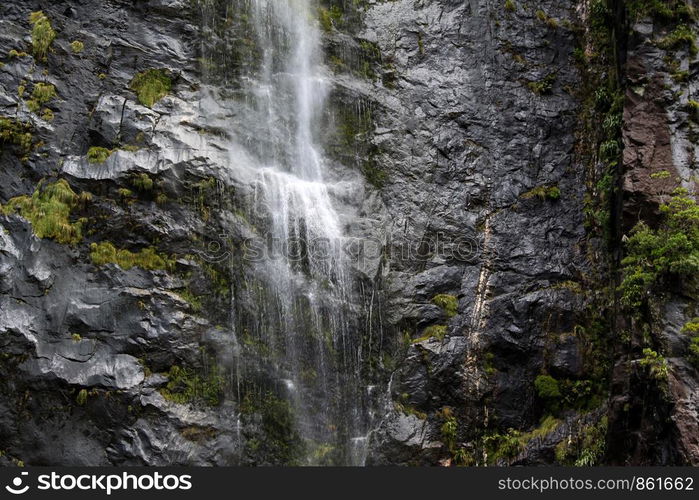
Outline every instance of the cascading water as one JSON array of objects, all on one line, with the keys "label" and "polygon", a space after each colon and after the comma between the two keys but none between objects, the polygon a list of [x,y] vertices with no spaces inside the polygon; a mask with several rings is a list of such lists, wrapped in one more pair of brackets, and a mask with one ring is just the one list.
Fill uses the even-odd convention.
[{"label": "cascading water", "polygon": [[[251,355],[239,354],[237,382],[242,409],[247,404],[259,412],[280,412],[280,405],[269,400],[268,390],[289,403],[293,430],[303,441],[297,462],[309,464],[362,465],[366,421],[360,377],[360,337],[353,278],[342,250],[344,239],[341,218],[333,203],[334,191],[339,187],[325,179],[329,164],[317,139],[329,86],[322,64],[321,42],[312,0],[234,0],[228,12],[245,13],[246,54],[235,56],[236,92],[241,104],[236,116],[231,118],[230,167],[248,170],[252,192],[244,209],[258,236],[246,253],[249,266],[245,286],[234,294],[233,328],[241,345]],[[267,388],[251,387],[251,379],[268,377]],[[218,56],[222,62],[231,55],[219,49]],[[290,459],[285,446],[282,461]],[[256,304],[251,312],[243,303]]]}]

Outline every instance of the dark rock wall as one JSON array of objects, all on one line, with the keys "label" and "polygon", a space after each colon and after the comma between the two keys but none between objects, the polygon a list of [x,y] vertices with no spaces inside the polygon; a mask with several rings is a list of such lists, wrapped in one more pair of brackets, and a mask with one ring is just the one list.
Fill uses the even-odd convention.
[{"label": "dark rock wall", "polygon": [[[324,141],[338,177],[363,174],[367,183],[348,200],[348,234],[373,243],[359,250],[356,267],[365,303],[365,379],[374,403],[367,464],[485,464],[698,463],[696,371],[685,359],[687,339],[680,331],[693,314],[693,297],[672,292],[655,306],[651,334],[670,366],[667,390],[644,394],[645,380],[634,371],[640,345],[621,336],[642,337],[643,329],[615,305],[616,270],[623,237],[638,220],[654,218],[670,185],[651,182],[650,174],[668,170],[693,190],[694,136],[686,104],[695,90],[696,57],[686,51],[676,55],[686,80],[674,81],[654,40],[668,29],[645,17],[630,20],[614,15],[615,2],[410,0],[349,2],[324,0],[318,16],[333,12],[323,38],[333,85]],[[204,59],[204,45],[232,42],[203,31],[202,2],[175,0],[72,2],[4,2],[0,8],[0,115],[29,126],[32,145],[27,151],[3,136],[0,176],[0,202],[33,193],[41,180],[67,179],[75,193],[91,192],[72,208],[70,219],[84,218],[82,241],[71,245],[36,237],[29,222],[16,214],[1,215],[0,254],[0,445],[5,463],[84,465],[179,464],[207,465],[292,463],[296,438],[284,405],[267,397],[268,372],[247,368],[245,383],[260,386],[255,404],[241,396],[231,315],[259,315],[239,242],[257,234],[246,208],[252,191],[229,165],[226,142],[231,117],[236,115],[235,79],[220,78]],[[602,168],[597,152],[604,114],[589,101],[618,63],[624,88],[622,168],[614,175],[623,189],[623,210],[604,222],[591,222]],[[151,246],[172,262],[155,270],[93,264],[89,244],[104,242],[134,251]],[[141,105],[129,85],[135,74],[153,67],[167,70],[173,89],[151,108]],[[46,61],[31,56],[29,14],[42,9],[58,33]],[[605,5],[608,24],[619,30],[609,57],[595,59],[590,23],[598,3]],[[46,104],[54,119],[29,109],[26,102],[38,82],[54,84],[57,95]],[[87,162],[88,147],[115,149],[103,164]],[[603,225],[617,222],[624,229],[605,238]],[[74,39],[85,43],[82,53],[71,50]],[[244,29],[232,38],[244,47]]]}]

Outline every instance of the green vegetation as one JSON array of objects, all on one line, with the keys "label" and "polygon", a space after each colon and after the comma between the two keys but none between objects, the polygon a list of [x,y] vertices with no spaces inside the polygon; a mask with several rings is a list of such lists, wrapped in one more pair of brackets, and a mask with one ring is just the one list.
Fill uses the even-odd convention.
[{"label": "green vegetation", "polygon": [[55,97],[56,95],[55,87],[51,84],[45,84],[39,82],[34,85],[31,97],[26,103],[31,112],[37,113],[41,107]]},{"label": "green vegetation", "polygon": [[168,382],[166,386],[158,390],[164,398],[170,401],[180,404],[189,404],[197,402],[202,402],[209,406],[215,406],[219,405],[223,392],[223,379],[219,376],[216,367],[212,368],[210,373],[204,377],[200,376],[190,369],[172,366],[167,374],[168,378]]},{"label": "green vegetation", "polygon": [[456,445],[458,426],[457,421],[450,408],[444,407],[441,413],[444,421],[440,429],[442,440],[451,454],[454,455],[457,449]]},{"label": "green vegetation", "polygon": [[412,340],[412,343],[417,343],[425,341],[430,339],[435,338],[441,341],[445,338],[447,331],[447,325],[433,325],[428,327],[423,331],[423,335],[416,339]]},{"label": "green vegetation", "polygon": [[134,187],[140,191],[150,191],[153,189],[154,183],[150,176],[146,173],[140,173],[131,179],[131,183]]},{"label": "green vegetation", "polygon": [[551,73],[546,76],[542,79],[538,81],[531,81],[527,83],[528,88],[533,92],[538,95],[547,95],[551,93],[554,85],[557,79],[557,73]]},{"label": "green vegetation", "polygon": [[515,12],[516,10],[516,5],[513,0],[506,0],[504,6],[505,11],[510,12]]},{"label": "green vegetation", "polygon": [[337,6],[333,6],[329,8],[321,7],[318,10],[318,17],[321,28],[325,31],[328,32],[332,31],[333,27],[338,26],[342,19],[342,13],[341,9]]},{"label": "green vegetation", "polygon": [[687,359],[692,365],[695,369],[699,370],[699,335],[698,335],[691,338],[690,343],[688,348],[688,352]]},{"label": "green vegetation", "polygon": [[622,261],[624,278],[620,287],[624,304],[633,308],[643,305],[652,289],[659,284],[665,283],[673,277],[682,277],[687,285],[694,284],[694,278],[699,270],[699,207],[684,188],[677,188],[670,201],[660,207],[662,218],[658,227],[654,229],[641,222],[634,227],[626,243],[626,256]]},{"label": "green vegetation", "polygon": [[483,443],[489,464],[494,464],[501,460],[505,460],[514,458],[522,451],[531,440],[543,437],[551,433],[562,423],[557,419],[551,416],[547,416],[542,419],[539,426],[531,431],[526,433],[513,429],[509,429],[505,434],[499,433],[489,434],[483,437]]},{"label": "green vegetation", "polygon": [[245,419],[254,418],[255,422],[261,422],[261,437],[248,437],[246,444],[247,449],[268,462],[278,464],[292,465],[296,464],[303,454],[305,446],[296,429],[293,409],[289,402],[278,397],[273,392],[246,393],[240,408],[241,413]]},{"label": "green vegetation", "polygon": [[151,107],[157,102],[171,91],[172,81],[165,69],[149,69],[136,75],[131,82],[130,87],[137,95],[139,102],[143,105]]},{"label": "green vegetation", "polygon": [[8,57],[13,58],[29,57],[27,53],[23,51],[19,51],[15,49],[11,49],[8,53]]},{"label": "green vegetation", "polygon": [[107,148],[94,146],[88,149],[87,155],[87,159],[89,163],[95,164],[100,163],[104,163],[114,151]]},{"label": "green vegetation", "polygon": [[81,53],[84,49],[84,43],[80,41],[76,40],[70,43],[71,49],[74,54],[78,54]]},{"label": "green vegetation", "polygon": [[693,56],[699,54],[699,49],[697,46],[697,42],[696,35],[692,28],[685,24],[681,24],[674,29],[670,34],[658,42],[658,46],[667,50],[676,50],[686,46],[690,54]]},{"label": "green vegetation", "polygon": [[648,370],[650,377],[659,381],[667,380],[668,371],[668,367],[666,359],[655,351],[649,348],[643,348],[643,357],[639,361],[640,365]]},{"label": "green vegetation", "polygon": [[456,296],[445,294],[439,294],[432,298],[431,302],[437,306],[443,309],[448,318],[452,318],[457,314],[458,304],[458,300]]},{"label": "green vegetation", "polygon": [[626,4],[627,11],[633,19],[639,19],[643,17],[649,17],[665,21],[689,21],[696,18],[695,9],[684,0],[626,0]]},{"label": "green vegetation", "polygon": [[200,312],[202,308],[202,303],[201,298],[193,293],[188,287],[176,293],[189,304],[193,311],[196,313]]},{"label": "green vegetation", "polygon": [[687,353],[687,359],[695,369],[699,370],[699,318],[694,318],[682,327],[682,332],[691,336]]},{"label": "green vegetation", "polygon": [[30,124],[18,121],[16,119],[0,116],[0,144],[5,145],[7,144],[16,146],[22,155],[29,153],[32,148],[32,128]]},{"label": "green vegetation", "polygon": [[559,442],[555,449],[555,457],[557,462],[561,465],[585,467],[600,465],[606,450],[606,437],[608,425],[607,416],[600,418],[600,421],[595,424],[585,426],[573,435]]},{"label": "green vegetation", "polygon": [[547,24],[550,28],[554,28],[554,29],[558,27],[558,22],[556,19],[549,16],[542,10],[537,10],[536,15],[539,20]]},{"label": "green vegetation", "polygon": [[78,393],[76,398],[76,402],[79,406],[83,406],[86,404],[88,397],[88,391],[85,389],[81,389]]},{"label": "green vegetation", "polygon": [[62,244],[75,244],[82,240],[82,220],[72,223],[70,219],[71,211],[79,202],[80,198],[71,188],[66,180],[61,179],[53,183],[38,186],[32,196],[21,196],[13,198],[2,208],[5,214],[18,212],[32,224],[33,232],[40,238],[51,238]]},{"label": "green vegetation", "polygon": [[34,56],[37,60],[45,61],[51,45],[56,36],[56,34],[52,27],[50,20],[46,17],[42,11],[39,11],[30,13],[29,21],[33,26],[31,35],[32,39],[33,52]]},{"label": "green vegetation", "polygon": [[93,263],[98,266],[104,265],[110,263],[116,264],[124,270],[128,270],[134,267],[138,267],[148,270],[172,270],[175,265],[175,260],[157,252],[152,246],[135,253],[125,249],[117,249],[111,242],[101,242],[90,244],[90,256]]},{"label": "green vegetation", "polygon": [[538,396],[543,399],[547,400],[559,398],[561,397],[560,387],[558,381],[549,375],[540,375],[536,377],[534,384]]},{"label": "green vegetation", "polygon": [[538,186],[520,196],[524,199],[530,199],[535,197],[541,200],[556,200],[560,199],[561,194],[560,190],[558,186]]}]

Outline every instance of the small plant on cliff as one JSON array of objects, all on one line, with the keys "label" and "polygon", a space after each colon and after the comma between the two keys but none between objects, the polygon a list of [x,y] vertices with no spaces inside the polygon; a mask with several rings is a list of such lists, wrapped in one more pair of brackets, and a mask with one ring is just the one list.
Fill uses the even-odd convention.
[{"label": "small plant on cliff", "polygon": [[419,343],[430,339],[435,338],[439,340],[443,340],[446,335],[448,329],[446,325],[433,325],[428,327],[423,331],[423,335],[418,338],[413,340],[412,343]]},{"label": "small plant on cliff", "polygon": [[659,380],[663,380],[667,379],[668,371],[668,367],[666,359],[655,351],[649,348],[643,348],[643,357],[639,361],[639,365],[647,369],[650,376],[654,379]]},{"label": "small plant on cliff", "polygon": [[52,84],[36,83],[33,89],[32,94],[30,99],[26,101],[27,106],[32,112],[37,113],[43,105],[47,103],[56,96],[55,88]]},{"label": "small plant on cliff", "polygon": [[699,53],[699,49],[697,46],[697,39],[696,34],[691,27],[685,24],[680,24],[677,28],[664,38],[659,41],[658,44],[661,48],[668,50],[673,50],[681,48],[686,45],[691,55],[696,55]]},{"label": "small plant on cliff", "polygon": [[431,302],[442,309],[443,309],[447,317],[450,318],[454,317],[457,313],[458,305],[458,300],[455,296],[446,294],[439,294],[432,298]]},{"label": "small plant on cliff", "polygon": [[31,222],[33,232],[40,238],[51,238],[62,244],[75,244],[82,239],[82,220],[74,223],[70,221],[71,210],[78,204],[80,198],[71,188],[66,180],[60,179],[54,183],[39,186],[34,192],[32,196],[20,196],[11,199],[3,209],[5,213],[18,213]]},{"label": "small plant on cliff", "polygon": [[90,244],[90,256],[93,263],[98,266],[113,263],[126,270],[136,267],[148,270],[157,270],[172,269],[174,266],[174,260],[162,254],[157,253],[155,249],[151,247],[145,248],[135,253],[125,249],[117,249],[111,242],[102,242]]},{"label": "small plant on cliff", "polygon": [[553,400],[561,397],[560,387],[558,381],[549,375],[540,375],[536,377],[534,384],[537,394],[541,398],[547,400]]},{"label": "small plant on cliff", "polygon": [[172,85],[172,81],[165,69],[149,69],[136,75],[131,82],[130,87],[137,95],[139,102],[143,105],[151,107],[158,101],[170,92]]},{"label": "small plant on cliff", "polygon": [[26,154],[32,149],[32,129],[30,124],[18,121],[12,118],[4,117],[0,116],[0,145],[5,145],[7,144],[17,146],[21,154]]},{"label": "small plant on cliff", "polygon": [[84,43],[80,41],[76,40],[70,43],[71,49],[74,54],[78,54],[81,53],[84,49]]},{"label": "small plant on cliff", "polygon": [[538,186],[522,195],[522,199],[530,199],[535,197],[541,200],[556,200],[560,199],[561,193],[559,186]]},{"label": "small plant on cliff", "polygon": [[557,75],[555,73],[551,73],[542,79],[538,81],[531,81],[527,83],[527,85],[531,91],[538,95],[547,95],[551,93],[553,89],[553,86],[557,79]]},{"label": "small plant on cliff", "polygon": [[699,271],[699,207],[694,199],[690,197],[686,189],[678,188],[669,202],[659,207],[662,217],[658,228],[654,229],[642,222],[635,226],[626,242],[627,255],[622,261],[624,277],[620,287],[624,304],[633,308],[642,306],[653,286],[661,282],[678,282],[684,286],[695,287],[695,277]]},{"label": "small plant on cliff", "polygon": [[88,162],[93,164],[100,163],[104,163],[114,151],[107,148],[94,146],[89,148],[87,154],[87,158]]},{"label": "small plant on cliff", "polygon": [[342,19],[342,12],[338,6],[333,6],[329,8],[320,7],[318,10],[318,16],[319,22],[321,26],[324,31],[329,32],[333,29],[333,27],[338,25]]},{"label": "small plant on cliff", "polygon": [[32,44],[34,57],[38,60],[45,61],[51,45],[56,36],[56,34],[52,27],[50,20],[46,17],[42,11],[38,11],[30,13],[29,22],[33,25],[32,32]]},{"label": "small plant on cliff", "polygon": [[223,393],[223,380],[218,374],[215,368],[206,376],[202,376],[189,369],[176,366],[172,366],[168,373],[168,382],[166,386],[159,391],[164,398],[179,404],[187,404],[200,401],[210,406],[217,406],[220,402],[221,397]]},{"label": "small plant on cliff", "polygon": [[506,0],[504,6],[505,11],[510,12],[515,12],[516,10],[516,5],[513,0]]}]

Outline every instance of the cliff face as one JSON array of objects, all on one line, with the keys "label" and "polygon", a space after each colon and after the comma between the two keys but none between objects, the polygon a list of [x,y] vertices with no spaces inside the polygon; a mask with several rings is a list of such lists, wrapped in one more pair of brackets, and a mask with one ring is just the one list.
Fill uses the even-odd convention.
[{"label": "cliff face", "polygon": [[[127,464],[404,464],[415,465],[697,463],[697,369],[692,347],[695,295],[690,262],[681,269],[639,257],[643,269],[621,258],[638,254],[633,228],[642,219],[657,238],[680,233],[694,242],[691,217],[663,232],[673,191],[680,185],[693,194],[696,128],[694,18],[690,3],[677,1],[661,13],[642,2],[534,2],[470,0],[324,1],[313,7],[321,39],[328,94],[317,137],[327,159],[330,196],[352,246],[351,289],[343,306],[333,303],[339,279],[332,275],[287,312],[250,253],[265,242],[276,215],[259,206],[260,183],[246,168],[248,146],[267,140],[251,117],[250,75],[264,57],[248,14],[265,1],[170,0],[73,2],[4,2],[0,9],[0,201],[3,207],[0,253],[0,445],[5,463],[82,465]],[[305,434],[300,399],[328,413],[322,433]],[[309,338],[289,343],[283,339],[290,323]],[[627,277],[646,272],[640,295]],[[290,348],[299,350],[297,367],[287,359]]]}]

